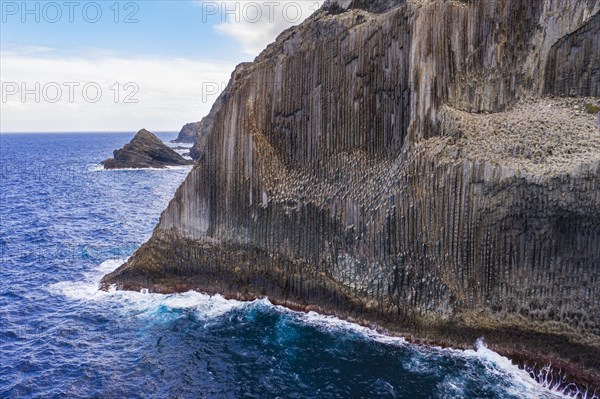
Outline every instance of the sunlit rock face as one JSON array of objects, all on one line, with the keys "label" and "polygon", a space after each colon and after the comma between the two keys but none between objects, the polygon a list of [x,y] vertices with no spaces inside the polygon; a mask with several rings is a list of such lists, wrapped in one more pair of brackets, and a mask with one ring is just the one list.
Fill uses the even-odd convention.
[{"label": "sunlit rock face", "polygon": [[286,31],[252,63],[239,65],[211,113],[210,129],[198,162],[163,214],[152,238],[123,266],[103,281],[127,289],[146,287],[161,293],[195,289],[248,299],[265,295],[279,303],[371,321],[401,331],[460,343],[471,342],[481,334],[506,353],[527,347],[530,351],[571,361],[596,376],[600,363],[600,133],[585,106],[599,97],[599,0],[408,1],[337,1],[327,1],[321,10],[303,24]]},{"label": "sunlit rock face", "polygon": [[177,139],[170,141],[173,143],[194,143],[200,126],[200,122],[196,122],[192,123],[189,123],[183,126],[179,133]]}]

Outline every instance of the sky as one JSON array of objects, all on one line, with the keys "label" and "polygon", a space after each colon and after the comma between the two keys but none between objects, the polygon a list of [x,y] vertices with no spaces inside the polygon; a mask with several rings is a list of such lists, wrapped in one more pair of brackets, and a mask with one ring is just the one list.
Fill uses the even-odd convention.
[{"label": "sky", "polygon": [[322,5],[323,0],[273,1],[211,1],[207,0],[165,1],[144,0],[132,1],[80,1],[70,0],[48,1],[0,1],[0,132],[135,132],[142,128],[154,131],[178,131],[185,123],[197,121],[207,114],[237,64],[252,60],[286,28],[300,23]]}]

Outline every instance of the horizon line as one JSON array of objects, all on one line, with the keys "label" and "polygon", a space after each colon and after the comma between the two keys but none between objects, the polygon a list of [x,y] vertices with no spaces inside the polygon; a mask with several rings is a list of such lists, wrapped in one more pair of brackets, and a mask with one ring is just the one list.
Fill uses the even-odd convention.
[{"label": "horizon line", "polygon": [[[135,134],[139,131],[109,130],[104,131],[35,131],[13,132],[4,132],[0,131],[0,135],[4,135],[31,134],[126,134],[131,133]],[[176,134],[179,132],[177,131],[153,130],[148,130],[153,133]]]}]

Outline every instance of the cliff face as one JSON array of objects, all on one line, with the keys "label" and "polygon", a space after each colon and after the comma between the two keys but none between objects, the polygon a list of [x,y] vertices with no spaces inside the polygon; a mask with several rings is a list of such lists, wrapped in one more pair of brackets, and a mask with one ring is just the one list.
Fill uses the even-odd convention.
[{"label": "cliff face", "polygon": [[194,143],[190,151],[190,156],[195,160],[199,159],[205,150],[207,145],[209,134],[213,129],[213,126],[215,122],[215,118],[217,114],[221,109],[223,105],[227,100],[228,93],[235,78],[237,71],[245,65],[243,64],[237,67],[232,76],[232,80],[229,84],[219,96],[213,105],[209,114],[200,120]]},{"label": "cliff face", "polygon": [[183,126],[179,133],[177,138],[171,142],[175,143],[194,143],[200,127],[202,122],[196,122],[194,123],[189,123]]},{"label": "cliff face", "polygon": [[153,236],[126,264],[103,280],[129,290],[145,287],[164,292],[197,289],[245,298],[268,295],[275,302],[368,320],[402,331],[465,343],[484,333],[490,344],[507,353],[528,348],[537,353],[569,360],[598,377],[600,350],[600,134],[594,126],[594,117],[580,110],[600,94],[598,79],[598,0],[416,1],[330,1],[306,23],[285,32],[252,63],[239,66],[212,112],[204,153],[162,216]]},{"label": "cliff face", "polygon": [[[548,56],[545,74],[545,93],[559,95],[564,93],[572,95],[580,94],[591,95],[600,91],[600,53],[600,14],[596,13],[590,20],[580,28],[557,41],[552,47]],[[579,53],[588,54],[587,58],[583,57]]]}]

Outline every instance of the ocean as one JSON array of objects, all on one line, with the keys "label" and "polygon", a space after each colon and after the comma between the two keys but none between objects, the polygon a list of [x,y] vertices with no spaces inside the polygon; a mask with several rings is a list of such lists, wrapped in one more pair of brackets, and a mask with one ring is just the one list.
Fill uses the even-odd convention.
[{"label": "ocean", "polygon": [[[132,134],[43,134],[0,135],[0,398],[415,398],[566,398],[548,382],[543,385],[480,342],[474,350],[463,351],[417,346],[332,317],[295,312],[270,304],[267,299],[245,303],[194,292],[172,295],[97,290],[100,278],[123,263],[151,234],[160,214],[190,169],[103,171],[98,164],[131,139]],[[161,134],[163,141],[175,138],[175,134]]]}]

